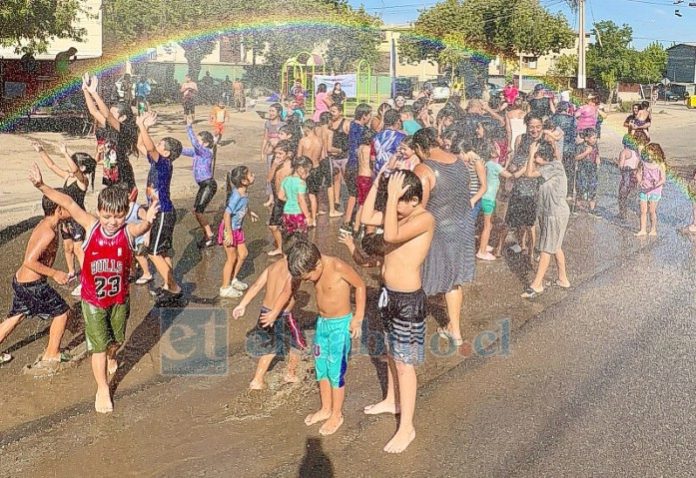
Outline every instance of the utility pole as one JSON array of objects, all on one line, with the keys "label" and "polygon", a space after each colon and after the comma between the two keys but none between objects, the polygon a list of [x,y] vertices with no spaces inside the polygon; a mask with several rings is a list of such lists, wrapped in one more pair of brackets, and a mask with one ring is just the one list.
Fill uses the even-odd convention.
[{"label": "utility pole", "polygon": [[578,56],[578,72],[577,85],[578,89],[584,90],[586,87],[586,66],[585,55],[586,49],[585,26],[585,0],[578,0],[579,28],[578,49],[579,47]]}]

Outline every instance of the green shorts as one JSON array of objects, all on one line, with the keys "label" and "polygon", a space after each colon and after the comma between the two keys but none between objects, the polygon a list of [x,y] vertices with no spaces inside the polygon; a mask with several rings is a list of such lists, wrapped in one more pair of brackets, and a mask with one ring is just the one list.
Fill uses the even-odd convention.
[{"label": "green shorts", "polygon": [[496,202],[497,201],[483,198],[481,200],[481,209],[484,215],[492,215],[495,210],[496,206]]},{"label": "green shorts", "polygon": [[85,331],[87,347],[88,351],[94,353],[104,353],[112,342],[122,344],[125,340],[126,323],[129,316],[130,308],[129,299],[123,304],[117,304],[105,309],[97,307],[82,300],[82,312],[85,322]]},{"label": "green shorts", "polygon": [[316,325],[316,332],[314,343],[315,372],[317,381],[328,379],[332,388],[339,388],[345,385],[345,375],[351,347],[350,323],[354,315],[350,313],[342,317],[327,319],[319,316]]}]

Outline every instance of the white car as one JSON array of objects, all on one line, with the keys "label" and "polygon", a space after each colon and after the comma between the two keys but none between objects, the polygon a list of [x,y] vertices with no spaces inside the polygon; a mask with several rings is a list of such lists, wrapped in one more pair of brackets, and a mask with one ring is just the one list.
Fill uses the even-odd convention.
[{"label": "white car", "polygon": [[431,98],[435,101],[445,101],[449,98],[451,93],[450,88],[447,82],[439,80],[441,81],[429,81],[424,85],[429,85],[432,89],[432,93]]}]

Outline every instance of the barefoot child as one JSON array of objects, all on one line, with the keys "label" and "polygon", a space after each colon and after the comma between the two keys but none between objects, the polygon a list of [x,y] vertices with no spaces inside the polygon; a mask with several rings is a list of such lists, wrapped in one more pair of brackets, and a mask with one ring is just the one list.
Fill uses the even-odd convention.
[{"label": "barefoot child", "polygon": [[285,201],[280,199],[278,192],[281,188],[282,183],[285,178],[292,174],[292,163],[294,159],[294,150],[289,141],[280,141],[276,146],[274,150],[274,158],[270,168],[267,180],[270,182],[274,200],[269,219],[269,228],[272,234],[275,248],[267,254],[270,256],[274,256],[282,254],[282,235],[281,231],[283,224],[283,213]]},{"label": "barefoot child", "polygon": [[357,203],[358,207],[353,228],[353,235],[358,236],[360,229],[360,222],[361,214],[365,200],[372,186],[372,170],[371,157],[372,143],[374,136],[372,130],[365,128],[363,131],[358,150],[358,173],[356,182],[357,186]]},{"label": "barefoot child", "polygon": [[[621,175],[618,197],[619,219],[625,219],[628,206],[628,200],[629,196],[636,188],[638,167],[640,162],[640,143],[646,144],[648,139],[642,140],[629,134],[625,134],[622,141],[624,148],[619,156],[618,165]],[[636,133],[645,138],[644,132]]]},{"label": "barefoot child", "polygon": [[30,173],[31,182],[50,199],[68,212],[87,232],[84,249],[85,254],[84,267],[81,275],[82,295],[82,313],[85,320],[85,331],[87,347],[92,354],[92,368],[97,387],[95,410],[100,413],[108,413],[114,410],[107,381],[107,365],[109,373],[114,373],[118,366],[114,356],[125,340],[125,330],[130,308],[129,303],[129,275],[132,256],[133,238],[148,232],[159,208],[156,198],[150,206],[146,219],[139,224],[124,225],[129,206],[128,191],[113,185],[99,192],[97,208],[98,216],[94,216],[81,209],[70,197],[55,190],[44,184],[38,167],[34,165]]},{"label": "barefoot child", "polygon": [[[295,278],[315,283],[316,300],[319,313],[314,344],[315,370],[320,389],[321,403],[320,410],[306,417],[305,424],[309,426],[324,420],[325,422],[318,432],[322,435],[334,434],[343,422],[342,408],[345,396],[345,375],[351,344],[351,339],[360,337],[366,299],[366,289],[363,281],[353,268],[337,258],[321,254],[315,244],[299,241],[288,254],[288,265],[291,275]],[[351,289],[355,289],[355,315],[353,315],[350,298]]]},{"label": "barefoot child", "polygon": [[[226,261],[223,267],[222,284],[219,291],[220,297],[227,298],[236,298],[241,296],[243,291],[247,289],[248,285],[238,280],[237,276],[243,263],[248,255],[248,250],[245,243],[245,236],[242,228],[244,219],[248,211],[248,187],[254,183],[255,175],[245,166],[238,166],[230,172],[228,179],[233,187],[225,211],[222,222],[219,229],[218,242],[225,246]],[[254,223],[258,218],[255,213],[250,212],[251,219]]]},{"label": "barefoot child", "polygon": [[422,206],[422,188],[419,178],[411,171],[398,170],[389,177],[386,209],[384,213],[384,240],[386,244],[386,253],[382,270],[383,285],[379,303],[381,318],[385,328],[388,354],[388,383],[387,394],[383,401],[365,408],[365,414],[401,413],[399,426],[395,434],[383,449],[389,453],[399,453],[405,450],[415,437],[415,429],[413,423],[417,389],[415,366],[424,361],[425,337],[426,297],[421,287],[421,267],[430,247],[435,225],[434,217]]},{"label": "barefoot child", "polygon": [[596,196],[598,184],[598,170],[600,163],[600,157],[598,148],[596,131],[592,128],[584,129],[582,134],[583,142],[579,144],[576,149],[577,173],[577,204],[580,205],[583,201],[590,215],[596,215]]},{"label": "barefoot child", "polygon": [[[44,217],[35,227],[29,239],[22,264],[13,278],[12,283],[13,296],[11,309],[6,319],[0,325],[0,344],[4,341],[15,328],[28,316],[36,316],[46,320],[52,319],[47,347],[40,361],[32,366],[42,368],[51,367],[58,364],[61,360],[60,343],[67,323],[69,307],[62,297],[48,284],[47,278],[53,279],[57,284],[64,285],[68,283],[69,276],[64,272],[53,268],[58,245],[58,230],[61,222],[71,217],[68,209],[60,206],[45,195],[42,200]],[[8,353],[0,353],[0,364],[12,361],[12,356]]]},{"label": "barefoot child", "polygon": [[[634,235],[639,236],[649,235],[652,236],[657,236],[657,215],[656,210],[661,197],[663,187],[666,181],[665,156],[663,151],[660,145],[656,143],[651,143],[646,146],[647,159],[640,164],[638,174],[640,185],[640,191],[639,195],[640,203],[640,230]],[[647,231],[647,215],[649,209],[651,226],[649,234]]]},{"label": "barefoot child", "polygon": [[[223,99],[220,99],[217,105],[212,107],[209,118],[210,123],[213,127],[214,144],[217,145],[220,141],[224,130],[224,126],[228,119],[229,113],[226,107]],[[186,122],[192,121],[192,117],[188,117]]]},{"label": "barefoot child", "polygon": [[299,381],[296,370],[299,359],[298,350],[303,351],[306,347],[306,341],[292,313],[295,301],[293,295],[293,280],[288,268],[287,259],[288,251],[292,249],[298,240],[302,240],[300,235],[292,235],[285,242],[283,249],[284,257],[266,268],[246,293],[239,305],[233,311],[233,318],[238,319],[243,316],[249,304],[265,286],[265,292],[258,320],[254,328],[247,333],[247,351],[251,355],[259,358],[256,372],[249,386],[250,390],[259,390],[266,387],[264,377],[275,355],[285,356],[289,345],[290,350],[284,382],[291,383]]},{"label": "barefoot child", "polygon": [[[327,187],[332,184],[333,179],[330,165],[330,161],[322,158],[324,147],[322,140],[318,134],[318,129],[313,120],[306,120],[303,125],[303,130],[305,135],[299,142],[297,156],[306,156],[312,161],[312,169],[307,178],[307,187],[309,195],[311,222],[316,225],[316,217],[318,213],[318,203],[317,198],[318,194],[326,190]],[[333,189],[330,194],[333,195]]]},{"label": "barefoot child", "polygon": [[283,179],[278,195],[280,200],[285,201],[282,218],[283,224],[283,231],[287,236],[295,232],[306,234],[309,226],[313,226],[309,212],[306,195],[307,187],[305,181],[309,174],[312,164],[308,157],[303,157],[294,158],[292,166],[292,174]]}]

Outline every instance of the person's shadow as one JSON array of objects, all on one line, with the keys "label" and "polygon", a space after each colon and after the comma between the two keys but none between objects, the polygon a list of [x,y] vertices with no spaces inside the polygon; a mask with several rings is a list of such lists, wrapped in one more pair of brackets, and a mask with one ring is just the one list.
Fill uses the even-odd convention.
[{"label": "person's shadow", "polygon": [[333,466],[329,458],[322,449],[321,440],[317,438],[308,438],[306,444],[306,450],[299,468],[297,477],[302,478],[313,478],[311,477],[331,478],[335,476]]}]

